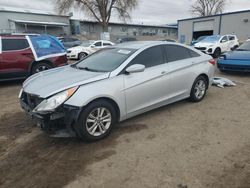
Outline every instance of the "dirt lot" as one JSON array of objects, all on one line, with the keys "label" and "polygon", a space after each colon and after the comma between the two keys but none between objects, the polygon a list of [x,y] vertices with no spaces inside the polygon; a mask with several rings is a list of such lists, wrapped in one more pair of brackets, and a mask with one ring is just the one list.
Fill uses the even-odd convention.
[{"label": "dirt lot", "polygon": [[0,187],[23,187],[28,188],[69,187],[99,187],[106,188],[129,187],[133,188],[138,187],[188,188],[250,188],[250,75],[223,75],[223,76],[239,82],[236,87],[223,89],[212,87],[204,101],[200,103],[195,104],[184,101],[153,111],[120,124],[115,129],[109,138],[99,142],[90,144],[83,143],[76,139],[59,139],[51,138],[41,132],[34,124],[20,109],[17,97],[22,82],[13,82],[3,83],[0,87]]}]

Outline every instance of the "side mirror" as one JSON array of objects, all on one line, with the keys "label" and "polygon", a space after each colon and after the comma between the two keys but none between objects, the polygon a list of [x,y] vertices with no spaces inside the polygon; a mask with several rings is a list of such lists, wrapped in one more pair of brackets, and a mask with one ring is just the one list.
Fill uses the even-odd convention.
[{"label": "side mirror", "polygon": [[127,74],[128,73],[133,73],[144,72],[145,68],[145,65],[139,64],[135,64],[130,66],[126,69]]},{"label": "side mirror", "polygon": [[93,48],[95,48],[95,45],[91,45],[90,47]]},{"label": "side mirror", "polygon": [[221,43],[225,43],[227,41],[225,40],[221,40]]}]

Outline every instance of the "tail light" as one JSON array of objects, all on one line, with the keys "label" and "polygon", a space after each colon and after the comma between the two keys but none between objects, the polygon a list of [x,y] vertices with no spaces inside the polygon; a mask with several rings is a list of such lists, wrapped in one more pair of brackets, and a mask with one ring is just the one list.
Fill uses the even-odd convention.
[{"label": "tail light", "polygon": [[209,59],[209,63],[215,66],[216,64],[216,60],[215,59],[211,59],[210,61]]}]

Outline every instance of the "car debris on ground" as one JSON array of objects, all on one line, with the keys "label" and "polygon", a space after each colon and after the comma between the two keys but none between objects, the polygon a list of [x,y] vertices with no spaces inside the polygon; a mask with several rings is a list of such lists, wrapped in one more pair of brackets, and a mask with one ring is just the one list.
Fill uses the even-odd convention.
[{"label": "car debris on ground", "polygon": [[236,84],[232,81],[226,78],[220,77],[214,77],[213,80],[212,85],[222,88],[226,87],[225,86],[229,87],[232,86],[236,86]]}]

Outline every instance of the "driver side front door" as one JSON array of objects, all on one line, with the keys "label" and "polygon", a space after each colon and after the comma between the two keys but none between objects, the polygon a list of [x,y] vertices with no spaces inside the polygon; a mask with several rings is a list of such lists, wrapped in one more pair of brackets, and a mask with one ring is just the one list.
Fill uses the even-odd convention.
[{"label": "driver side front door", "polygon": [[135,64],[140,64],[145,65],[146,68],[144,72],[134,73],[128,74],[124,74],[124,82],[125,90],[124,88],[126,98],[127,116],[128,118],[141,113],[152,109],[162,105],[163,101],[167,100],[168,96],[167,94],[169,90],[169,83],[167,75],[167,71],[168,65],[164,57],[163,50],[163,46],[156,46],[145,50],[133,59],[128,66]]}]

